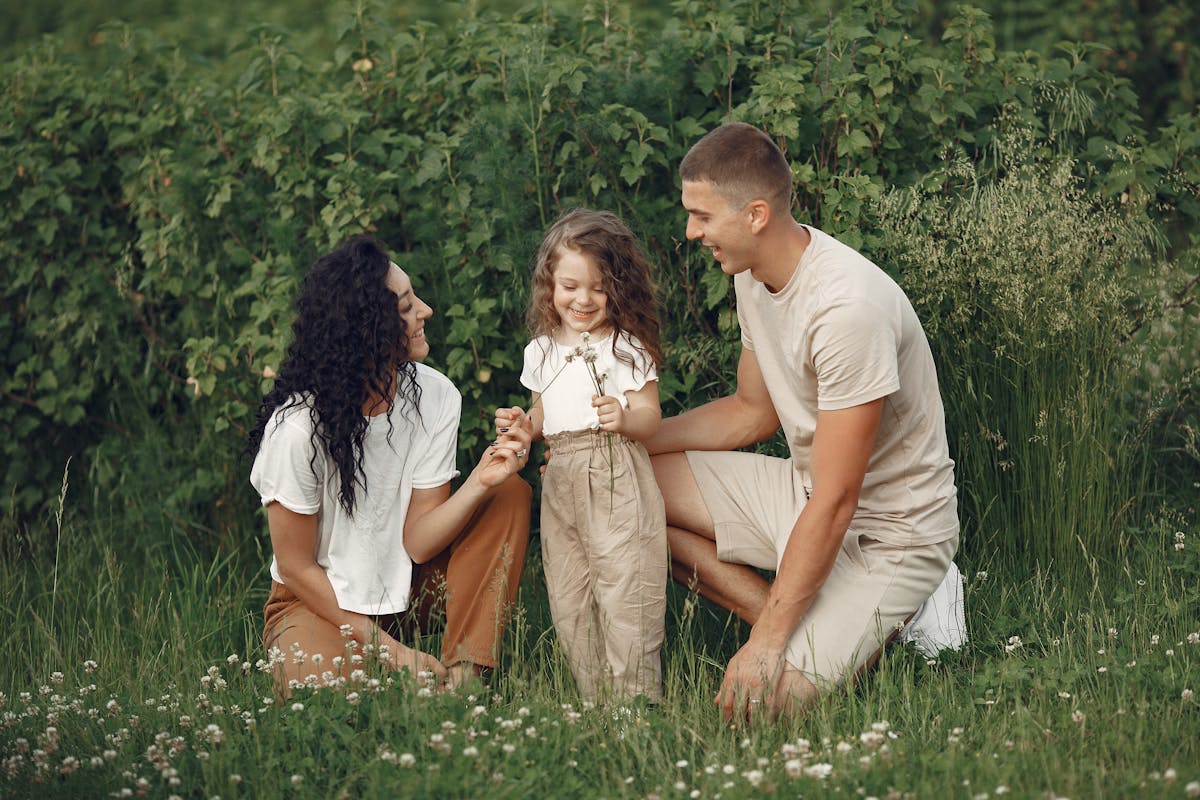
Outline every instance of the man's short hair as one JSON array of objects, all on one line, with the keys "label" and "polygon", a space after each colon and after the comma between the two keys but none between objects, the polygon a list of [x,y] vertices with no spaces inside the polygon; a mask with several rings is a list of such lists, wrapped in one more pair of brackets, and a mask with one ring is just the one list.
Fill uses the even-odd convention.
[{"label": "man's short hair", "polygon": [[740,208],[757,199],[765,200],[774,212],[790,213],[792,186],[791,170],[780,149],[766,133],[747,123],[732,122],[723,124],[709,132],[693,145],[680,164],[680,176],[683,181],[705,181],[713,184],[719,194],[735,208]]}]

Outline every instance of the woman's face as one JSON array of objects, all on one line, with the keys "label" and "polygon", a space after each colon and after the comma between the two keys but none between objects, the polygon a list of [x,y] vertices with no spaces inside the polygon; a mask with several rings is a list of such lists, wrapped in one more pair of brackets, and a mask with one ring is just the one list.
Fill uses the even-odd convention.
[{"label": "woman's face", "polygon": [[409,277],[397,264],[391,263],[385,283],[398,297],[398,308],[399,314],[405,325],[409,358],[413,361],[422,361],[430,352],[424,329],[425,321],[432,316],[432,309],[416,295]]}]

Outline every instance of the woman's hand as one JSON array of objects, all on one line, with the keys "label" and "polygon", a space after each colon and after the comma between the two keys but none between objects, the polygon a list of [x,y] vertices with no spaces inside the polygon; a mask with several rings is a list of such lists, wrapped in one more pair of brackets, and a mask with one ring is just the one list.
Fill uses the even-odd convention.
[{"label": "woman's hand", "polygon": [[490,488],[500,483],[524,467],[528,461],[532,440],[532,424],[527,414],[520,408],[498,408],[495,415],[498,433],[498,437],[486,451],[472,474],[483,486]]},{"label": "woman's hand", "polygon": [[380,629],[379,635],[381,648],[386,646],[388,655],[392,668],[398,671],[408,669],[419,684],[437,688],[442,687],[448,676],[447,670],[436,657],[403,644]]}]

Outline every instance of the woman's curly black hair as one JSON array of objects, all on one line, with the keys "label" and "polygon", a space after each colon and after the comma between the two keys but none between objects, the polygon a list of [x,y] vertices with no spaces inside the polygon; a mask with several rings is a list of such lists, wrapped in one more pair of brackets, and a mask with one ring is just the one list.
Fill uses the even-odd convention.
[{"label": "woman's curly black hair", "polygon": [[[360,234],[318,260],[304,279],[296,306],[297,315],[292,328],[292,340],[272,388],[263,398],[247,442],[247,454],[256,456],[269,422],[278,409],[306,404],[312,421],[314,456],[309,465],[315,469],[316,452],[323,448],[339,472],[339,502],[352,516],[356,503],[356,486],[367,491],[363,462],[363,441],[368,421],[363,409],[370,398],[383,398],[390,416],[397,396],[408,400],[415,412],[420,396],[414,363],[409,359],[407,333],[398,308],[398,297],[385,283],[392,262],[383,247],[369,236]],[[389,415],[389,439],[393,429]]]}]

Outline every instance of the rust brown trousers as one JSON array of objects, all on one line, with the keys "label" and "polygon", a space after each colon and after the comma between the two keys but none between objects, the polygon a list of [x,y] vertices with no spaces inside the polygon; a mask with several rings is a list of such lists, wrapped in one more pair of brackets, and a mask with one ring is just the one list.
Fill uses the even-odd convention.
[{"label": "rust brown trousers", "polygon": [[[441,660],[446,667],[465,661],[488,669],[497,666],[500,644],[516,597],[525,560],[530,531],[531,487],[516,475],[489,491],[459,536],[435,558],[414,568],[412,601],[407,611],[372,618],[389,634],[401,641],[444,627]],[[362,647],[348,641],[334,625],[311,610],[286,586],[274,581],[264,611],[264,643],[268,653],[275,647],[284,655],[276,660],[276,679],[283,688],[295,680],[301,684],[328,673],[348,680]],[[302,658],[295,657],[297,650],[306,655]]]}]

